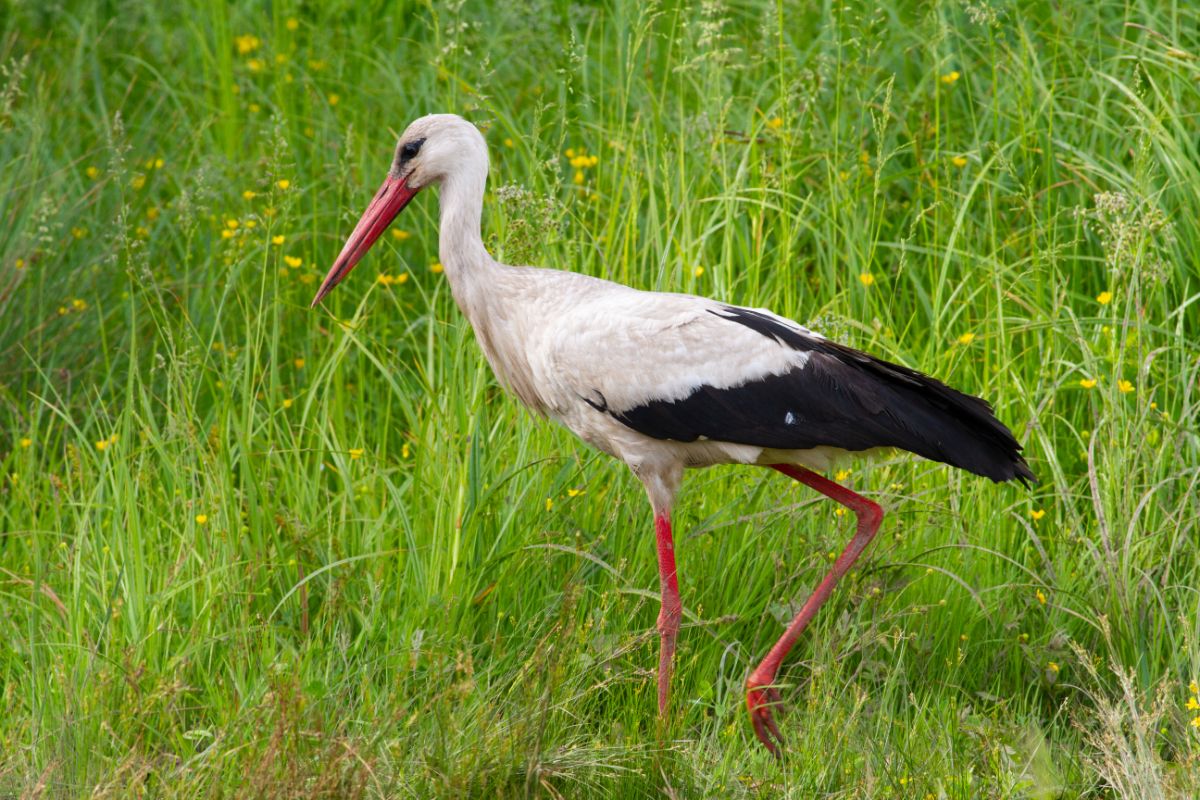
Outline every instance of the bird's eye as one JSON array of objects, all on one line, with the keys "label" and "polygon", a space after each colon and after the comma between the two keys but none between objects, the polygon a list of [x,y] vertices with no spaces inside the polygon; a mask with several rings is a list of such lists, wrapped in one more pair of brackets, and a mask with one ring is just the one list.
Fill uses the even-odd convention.
[{"label": "bird's eye", "polygon": [[401,147],[401,162],[410,160],[416,156],[425,140],[419,139],[408,142]]}]

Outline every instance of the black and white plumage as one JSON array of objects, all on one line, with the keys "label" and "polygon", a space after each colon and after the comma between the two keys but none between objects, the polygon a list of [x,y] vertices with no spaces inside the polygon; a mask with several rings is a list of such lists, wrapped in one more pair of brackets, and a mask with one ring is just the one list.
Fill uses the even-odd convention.
[{"label": "black and white plumage", "polygon": [[804,363],[723,389],[702,383],[681,400],[654,400],[630,409],[612,412],[619,421],[655,439],[693,441],[700,438],[724,440],[778,450],[808,450],[818,447],[833,447],[852,452],[895,447],[998,481],[1033,478],[1019,455],[1020,447],[1009,430],[997,421],[986,401],[957,391],[928,376],[832,342],[763,311],[728,306],[714,312],[719,318],[745,325],[780,345],[806,355]]},{"label": "black and white plumage", "polygon": [[659,709],[666,713],[670,672],[681,612],[669,517],[685,468],[727,464],[770,465],[854,510],[860,522],[855,537],[780,641],[749,678],[747,700],[757,735],[773,752],[780,737],[770,711],[778,696],[772,684],[784,655],[843,574],[874,535],[884,514],[878,506],[810,471],[828,469],[837,457],[895,447],[999,481],[1034,480],[1016,440],[983,400],[959,392],[930,377],[829,341],[796,323],[765,310],[742,308],[691,295],[648,292],[571,272],[497,264],[481,244],[480,221],[488,165],[486,144],[475,127],[455,115],[431,115],[414,121],[400,138],[391,170],[320,287],[314,306],[344,277],[419,189],[437,183],[441,191],[439,254],[455,300],[471,324],[496,377],[530,410],[560,422],[588,443],[626,463],[645,486],[654,512],[663,600],[660,618]]}]

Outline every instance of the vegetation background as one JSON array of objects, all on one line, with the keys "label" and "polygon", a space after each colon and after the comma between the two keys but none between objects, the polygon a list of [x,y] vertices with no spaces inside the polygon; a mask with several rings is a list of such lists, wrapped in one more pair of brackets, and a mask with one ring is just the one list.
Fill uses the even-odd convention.
[{"label": "vegetation background", "polygon": [[[0,796],[522,797],[1157,798],[1200,794],[1200,492],[1200,278],[1200,11],[1181,2],[982,0],[648,3],[634,2],[7,2],[0,16]],[[676,520],[685,618],[670,724],[655,724],[657,584],[647,503],[626,470],[520,410],[496,385],[436,266],[436,196],[423,195],[321,311],[306,308],[317,284],[387,168],[396,134],[417,114],[457,111],[484,127],[494,157],[484,227],[494,256],[773,309],[990,399],[1023,441],[1041,485],[1027,492],[905,457],[849,466],[840,477],[891,511],[880,538],[802,639],[785,671],[787,755],[776,764],[754,740],[743,707],[743,680],[851,531],[832,503],[765,471],[720,468],[689,476]]]}]

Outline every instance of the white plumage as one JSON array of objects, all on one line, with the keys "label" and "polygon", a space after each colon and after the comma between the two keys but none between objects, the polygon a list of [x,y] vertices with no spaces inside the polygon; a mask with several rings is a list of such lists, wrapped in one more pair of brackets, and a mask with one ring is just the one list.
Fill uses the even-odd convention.
[{"label": "white plumage", "polygon": [[957,392],[924,375],[835,344],[791,321],[762,309],[743,309],[692,295],[646,292],[577,273],[498,264],[482,245],[480,221],[488,164],[486,143],[476,128],[455,115],[432,115],[415,120],[402,135],[388,177],[351,235],[312,303],[316,305],[348,273],[397,214],[424,187],[437,183],[441,190],[439,254],[453,294],[499,381],[533,412],[555,419],[589,444],[627,463],[645,486],[654,512],[663,598],[658,696],[660,713],[666,713],[670,670],[681,613],[669,517],[685,468],[728,463],[770,465],[854,510],[859,521],[857,534],[779,642],[747,680],[747,700],[757,736],[774,752],[780,736],[770,712],[779,695],[772,685],[781,660],[838,580],[875,534],[883,515],[878,506],[806,469],[826,469],[838,455],[897,446],[998,480],[1032,480],[1015,440],[981,400]]}]

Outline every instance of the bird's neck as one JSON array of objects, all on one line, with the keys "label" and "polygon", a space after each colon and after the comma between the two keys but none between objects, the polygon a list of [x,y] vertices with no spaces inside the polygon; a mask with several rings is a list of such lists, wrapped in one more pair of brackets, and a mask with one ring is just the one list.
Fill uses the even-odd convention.
[{"label": "bird's neck", "polygon": [[516,394],[525,404],[539,413],[545,413],[546,405],[540,398],[519,344],[512,339],[514,327],[506,322],[513,309],[506,301],[511,300],[510,285],[505,279],[508,269],[497,263],[486,250],[481,239],[481,217],[486,166],[473,177],[465,176],[444,180],[441,190],[439,255],[455,301],[470,323],[479,344],[499,381]]},{"label": "bird's neck", "polygon": [[488,275],[498,267],[485,248],[481,236],[481,218],[486,170],[478,174],[464,173],[444,180],[440,195],[439,257],[453,294],[460,307],[469,317],[481,298],[486,296]]}]

